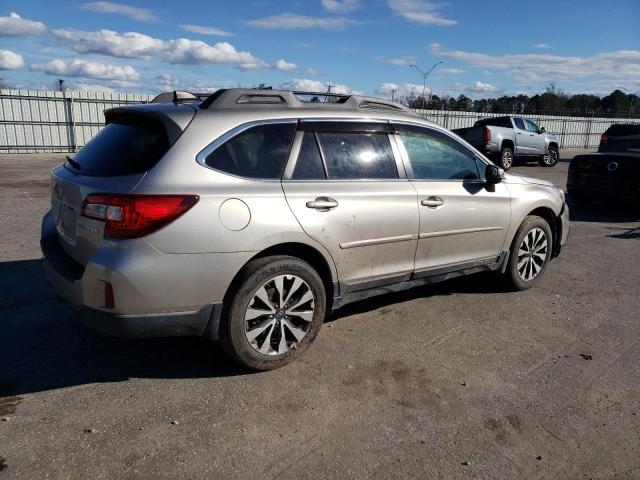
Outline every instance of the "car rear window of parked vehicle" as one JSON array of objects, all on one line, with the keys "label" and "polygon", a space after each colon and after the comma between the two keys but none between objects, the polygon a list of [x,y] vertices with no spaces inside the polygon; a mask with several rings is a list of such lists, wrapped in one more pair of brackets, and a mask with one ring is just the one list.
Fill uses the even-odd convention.
[{"label": "car rear window of parked vehicle", "polygon": [[493,118],[484,119],[477,121],[474,126],[492,126],[508,128],[512,128],[511,120],[507,117],[497,117]]},{"label": "car rear window of parked vehicle", "polygon": [[268,124],[252,127],[230,139],[207,156],[204,162],[210,167],[226,173],[247,178],[264,179],[277,179],[281,177],[290,149],[295,130],[295,124],[291,123]]},{"label": "car rear window of parked vehicle", "polygon": [[109,177],[130,175],[145,172],[152,168],[167,151],[170,147],[169,141],[164,128],[160,123],[140,117],[130,116],[117,119],[107,125],[75,155],[72,162],[68,162],[69,168],[83,175],[97,177]]},{"label": "car rear window of parked vehicle", "polygon": [[466,150],[451,139],[436,132],[412,130],[398,130],[398,136],[407,153],[413,172],[412,179],[423,180],[474,180],[480,178],[475,157],[472,153]]},{"label": "car rear window of parked vehicle", "polygon": [[620,124],[616,125],[611,125],[605,132],[606,135],[611,136],[619,136],[636,135],[640,135],[640,124],[635,125],[629,124]]},{"label": "car rear window of parked vehicle", "polygon": [[317,137],[321,147],[329,179],[398,179],[398,172],[387,134],[383,133],[335,133],[317,132]]},{"label": "car rear window of parked vehicle", "polygon": [[326,178],[321,156],[314,132],[304,132],[304,134],[295,167],[292,175],[292,179],[303,180],[313,180]]}]

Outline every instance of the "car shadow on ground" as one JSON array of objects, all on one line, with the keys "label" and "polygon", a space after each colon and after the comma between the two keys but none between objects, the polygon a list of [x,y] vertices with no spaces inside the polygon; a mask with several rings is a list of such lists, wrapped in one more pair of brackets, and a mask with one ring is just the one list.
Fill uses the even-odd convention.
[{"label": "car shadow on ground", "polygon": [[196,337],[187,337],[160,339],[132,340],[112,338],[90,330],[83,325],[67,307],[57,302],[53,291],[44,279],[40,260],[0,262],[0,396],[22,394],[89,383],[126,381],[130,378],[201,378],[248,374],[229,360],[217,345]]},{"label": "car shadow on ground", "polygon": [[[44,278],[40,259],[0,263],[0,375],[0,398],[86,384],[125,381],[131,378],[202,378],[244,375],[251,373],[237,365],[227,357],[218,345],[196,337],[134,340],[112,338],[90,330],[82,325],[67,307],[58,303],[52,290]],[[403,292],[383,295],[348,305],[331,316],[327,321],[334,321],[352,314],[369,312],[383,306],[425,297],[458,293],[492,293],[505,291],[498,279],[487,280],[491,275],[480,274],[475,276],[460,278]]]}]

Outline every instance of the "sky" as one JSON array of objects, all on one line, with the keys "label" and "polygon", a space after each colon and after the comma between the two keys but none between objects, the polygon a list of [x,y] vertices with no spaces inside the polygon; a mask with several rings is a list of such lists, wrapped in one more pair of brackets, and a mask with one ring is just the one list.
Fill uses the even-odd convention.
[{"label": "sky", "polygon": [[238,86],[251,87],[263,84],[279,88],[313,91],[353,92],[384,97],[423,94],[423,74],[409,65],[417,65],[424,73],[438,63],[426,80],[427,93],[455,96],[462,94],[475,99],[523,93],[529,95],[542,92],[552,82],[565,92],[604,95],[621,86],[632,92],[640,90],[640,0],[575,0],[571,1],[451,0],[445,3],[420,0],[341,0],[275,1],[151,0],[70,2],[45,0],[0,0],[0,75],[6,84],[23,89],[52,89],[60,77],[74,90],[114,91],[156,93],[175,89],[202,92]]}]

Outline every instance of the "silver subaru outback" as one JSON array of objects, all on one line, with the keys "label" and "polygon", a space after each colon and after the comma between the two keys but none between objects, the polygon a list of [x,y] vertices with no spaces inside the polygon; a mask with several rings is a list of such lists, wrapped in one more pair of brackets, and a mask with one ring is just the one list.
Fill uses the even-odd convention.
[{"label": "silver subaru outback", "polygon": [[568,211],[562,190],[545,181],[505,174],[467,143],[445,129],[420,118],[400,104],[368,97],[267,90],[227,89],[201,99],[181,91],[162,96],[154,103],[106,110],[106,126],[78,154],[52,171],[51,209],[43,218],[41,241],[46,276],[58,294],[92,328],[121,337],[196,335],[219,341],[234,359],[252,369],[265,370],[282,366],[299,356],[316,337],[326,315],[349,302],[481,271],[501,272],[513,289],[524,290],[539,282],[552,258],[558,255],[568,235]]}]

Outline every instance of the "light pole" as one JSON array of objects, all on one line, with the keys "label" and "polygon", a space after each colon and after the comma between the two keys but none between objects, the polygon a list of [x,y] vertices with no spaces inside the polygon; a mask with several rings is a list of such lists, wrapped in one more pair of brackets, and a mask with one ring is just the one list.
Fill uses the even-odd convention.
[{"label": "light pole", "polygon": [[423,77],[423,110],[426,110],[426,80],[430,73],[440,64],[444,63],[443,61],[439,61],[434,64],[426,73],[418,66],[414,64],[409,65],[409,67],[412,67],[416,69]]},{"label": "light pole", "polygon": [[634,97],[639,93],[640,93],[640,90],[637,91],[632,93],[630,90],[624,87],[615,87],[624,90],[629,93],[631,97],[630,100],[630,106],[629,111],[628,118],[632,118],[631,117],[633,110]]}]

